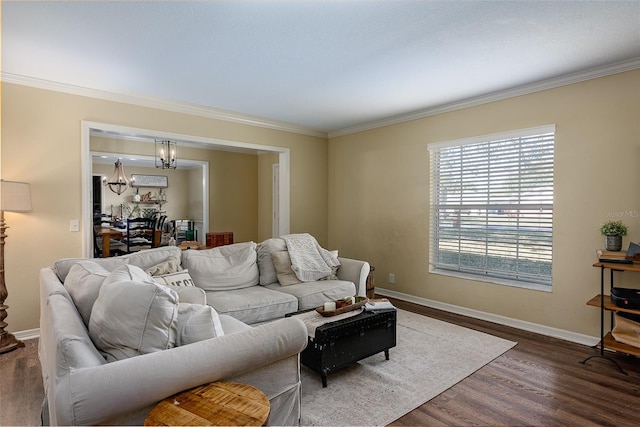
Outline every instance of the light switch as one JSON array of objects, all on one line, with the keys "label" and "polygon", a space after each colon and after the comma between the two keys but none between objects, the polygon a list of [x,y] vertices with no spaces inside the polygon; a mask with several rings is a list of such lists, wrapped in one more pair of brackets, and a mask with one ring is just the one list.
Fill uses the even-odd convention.
[{"label": "light switch", "polygon": [[73,220],[70,220],[70,231],[73,232],[78,232],[79,230],[79,220],[75,219],[71,219]]}]

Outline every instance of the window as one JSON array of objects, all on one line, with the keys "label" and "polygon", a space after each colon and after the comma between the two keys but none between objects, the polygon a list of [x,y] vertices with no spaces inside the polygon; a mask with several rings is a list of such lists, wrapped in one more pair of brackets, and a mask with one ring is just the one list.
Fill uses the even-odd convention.
[{"label": "window", "polygon": [[444,274],[462,275],[476,279],[527,287],[551,289],[552,245],[554,146],[555,125],[541,127],[461,140],[429,144],[431,163],[431,242],[430,269]]}]

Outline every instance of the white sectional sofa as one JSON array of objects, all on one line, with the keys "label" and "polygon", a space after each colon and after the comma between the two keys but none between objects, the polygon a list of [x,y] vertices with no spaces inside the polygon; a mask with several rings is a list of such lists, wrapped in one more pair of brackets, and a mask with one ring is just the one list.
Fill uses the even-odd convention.
[{"label": "white sectional sofa", "polygon": [[[284,252],[282,239],[270,239],[260,244],[248,242],[202,251],[163,247],[114,258],[60,260],[40,272],[41,308],[39,353],[46,396],[43,408],[43,423],[54,425],[140,425],[157,402],[180,391],[217,380],[240,382],[256,386],[270,399],[271,411],[268,422],[272,425],[296,425],[300,417],[300,387],[299,354],[307,344],[306,328],[298,319],[283,317],[288,313],[321,305],[326,301],[350,295],[364,295],[369,266],[366,262],[341,258],[335,277],[311,282],[291,283],[283,276],[282,265],[274,265],[272,252]],[[285,284],[278,282],[279,274]]]}]

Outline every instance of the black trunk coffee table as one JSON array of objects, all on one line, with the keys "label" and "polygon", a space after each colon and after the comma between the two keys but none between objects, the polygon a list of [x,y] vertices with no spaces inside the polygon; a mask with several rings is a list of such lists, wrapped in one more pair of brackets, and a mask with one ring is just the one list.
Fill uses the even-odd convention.
[{"label": "black trunk coffee table", "polygon": [[368,312],[364,311],[358,315],[335,321],[330,321],[316,328],[314,338],[309,337],[308,345],[301,354],[301,363],[321,375],[323,387],[327,387],[327,375],[346,366],[365,358],[381,352],[385,352],[385,358],[389,361],[389,349],[396,346],[396,309],[388,309]]}]

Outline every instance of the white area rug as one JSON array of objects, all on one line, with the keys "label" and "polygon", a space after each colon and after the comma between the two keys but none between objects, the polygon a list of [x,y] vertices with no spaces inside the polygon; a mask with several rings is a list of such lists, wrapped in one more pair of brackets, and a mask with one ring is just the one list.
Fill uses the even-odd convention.
[{"label": "white area rug", "polygon": [[397,318],[397,345],[390,350],[390,361],[385,360],[383,352],[329,375],[327,388],[322,387],[320,376],[302,365],[302,425],[341,426],[385,426],[451,387],[514,346],[516,343],[469,329],[398,309]]}]

